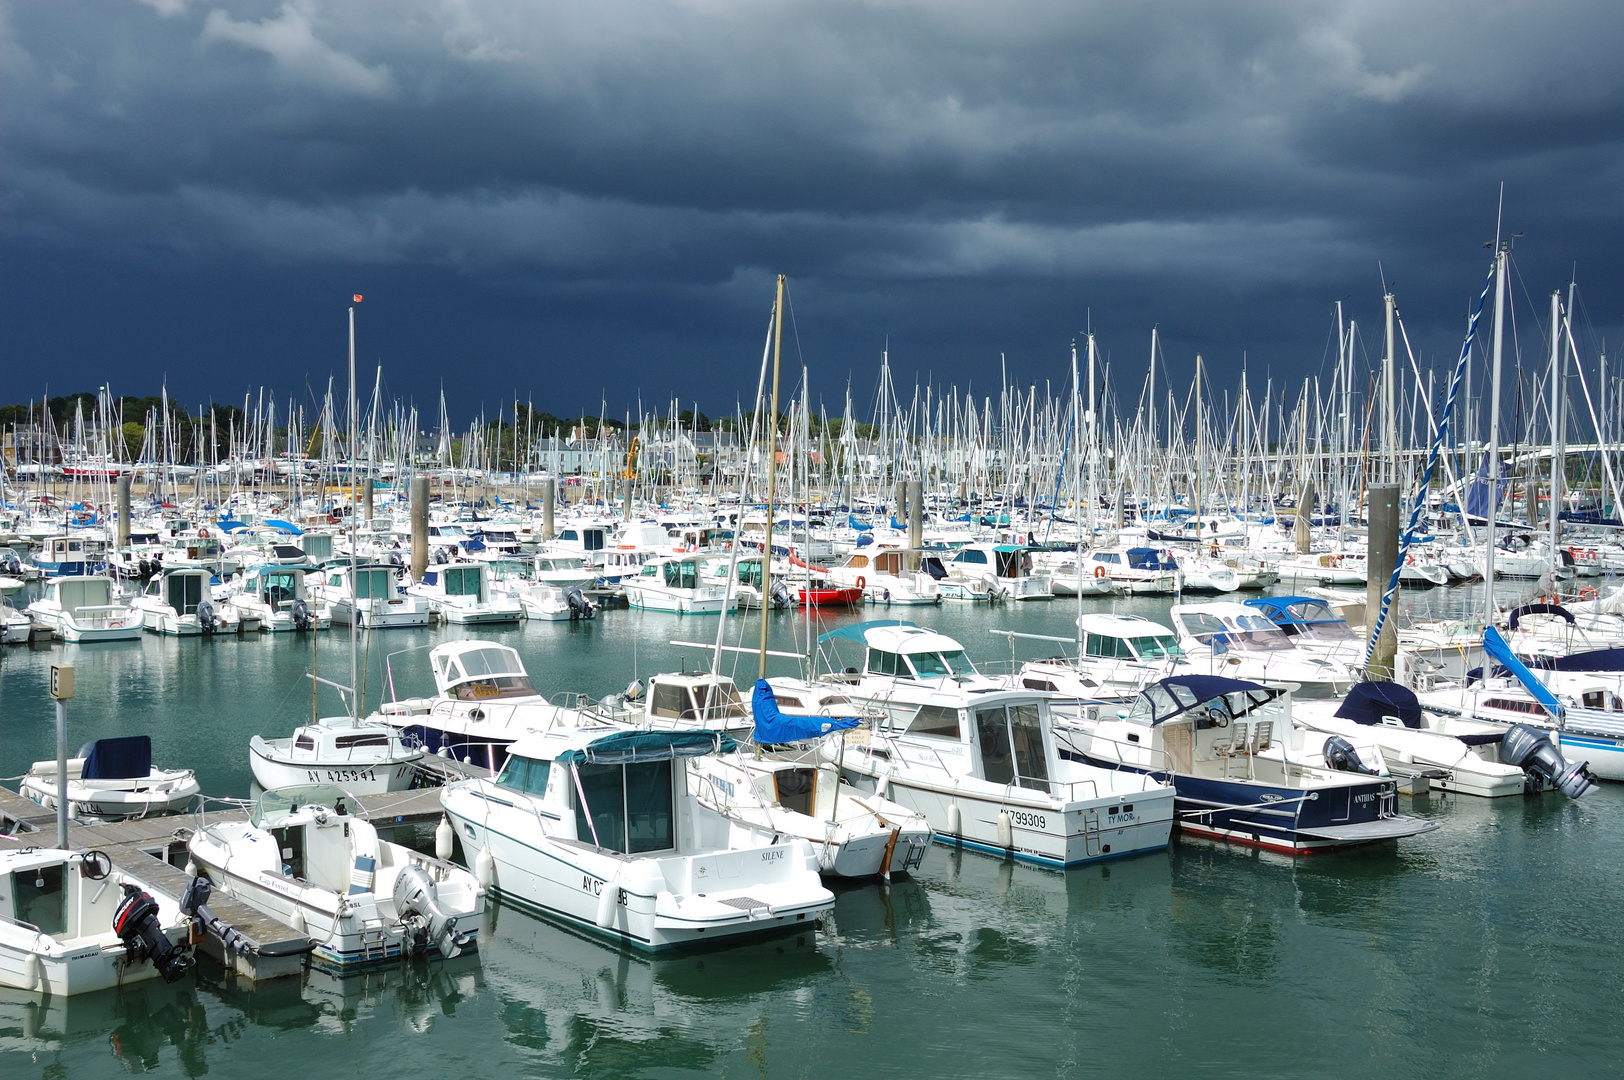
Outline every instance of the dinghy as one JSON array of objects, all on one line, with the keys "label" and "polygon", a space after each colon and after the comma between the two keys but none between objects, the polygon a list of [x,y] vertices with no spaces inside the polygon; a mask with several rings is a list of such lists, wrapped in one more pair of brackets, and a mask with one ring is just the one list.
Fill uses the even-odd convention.
[{"label": "dinghy", "polygon": [[[76,819],[121,820],[189,810],[200,789],[192,770],[165,770],[152,767],[150,736],[143,735],[99,739],[84,745],[77,756],[67,761],[67,789],[70,816]],[[56,760],[34,762],[20,788],[23,794],[46,807],[56,808],[59,789]]]}]

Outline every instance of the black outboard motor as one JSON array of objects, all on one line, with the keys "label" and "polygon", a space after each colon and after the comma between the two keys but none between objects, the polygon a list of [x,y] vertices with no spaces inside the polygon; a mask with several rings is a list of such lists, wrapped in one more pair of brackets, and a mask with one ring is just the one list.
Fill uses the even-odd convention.
[{"label": "black outboard motor", "polygon": [[199,602],[196,611],[203,634],[212,634],[219,628],[220,619],[211,601],[205,599]]},{"label": "black outboard motor", "polygon": [[564,590],[564,597],[570,609],[571,621],[588,620],[593,619],[595,609],[593,605],[585,596],[579,586],[570,586]]},{"label": "black outboard motor", "polygon": [[1379,775],[1376,770],[1365,766],[1352,743],[1340,736],[1331,736],[1325,741],[1323,754],[1327,764],[1334,770],[1369,775]]},{"label": "black outboard motor", "polygon": [[195,962],[184,948],[175,946],[166,936],[158,919],[159,905],[149,894],[130,883],[122,883],[124,896],[115,910],[112,922],[113,929],[123,942],[131,960],[149,959],[166,983],[172,983],[183,977]]},{"label": "black outboard motor", "polygon": [[312,619],[309,608],[304,600],[295,598],[291,607],[291,614],[294,625],[296,631],[305,631],[311,628]]},{"label": "black outboard motor", "polygon": [[1528,774],[1529,789],[1536,791],[1547,784],[1557,787],[1571,799],[1577,799],[1594,787],[1594,776],[1589,772],[1587,761],[1571,765],[1566,762],[1551,732],[1516,723],[1508,729],[1500,743],[1498,755],[1501,762],[1521,768]]},{"label": "black outboard motor", "polygon": [[179,906],[182,913],[220,940],[228,951],[257,955],[269,958],[298,955],[313,951],[316,943],[310,940],[259,946],[216,915],[208,905],[212,892],[212,883],[206,878],[200,875],[192,878],[181,898]]}]

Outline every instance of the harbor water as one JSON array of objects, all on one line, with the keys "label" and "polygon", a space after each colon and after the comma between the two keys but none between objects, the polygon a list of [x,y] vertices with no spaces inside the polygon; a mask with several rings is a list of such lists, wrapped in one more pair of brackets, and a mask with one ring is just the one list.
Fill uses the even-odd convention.
[{"label": "harbor water", "polygon": [[[1624,1072],[1624,923],[1612,909],[1624,889],[1624,788],[1607,783],[1583,799],[1418,797],[1404,802],[1442,827],[1394,845],[1298,859],[1180,839],[1168,851],[1058,873],[935,846],[918,875],[889,885],[839,885],[833,915],[800,936],[654,959],[614,949],[503,905],[489,909],[476,954],[337,977],[320,971],[257,985],[225,979],[206,962],[195,979],[64,999],[0,991],[0,1076],[88,1080],[123,1074],[227,1078],[275,1075],[441,1080],[463,1077],[780,1076],[1034,1077],[1038,1076],[1409,1077],[1601,1076]],[[286,733],[313,709],[307,671],[349,682],[350,636],[340,628],[318,640],[279,635],[8,649],[0,663],[0,772],[13,778],[55,751],[48,665],[74,663],[78,691],[68,710],[70,749],[96,737],[147,731],[158,763],[191,766],[209,795],[247,796],[249,736]],[[636,676],[708,663],[708,656],[670,640],[713,642],[718,622],[618,609],[587,623],[535,623],[468,634],[450,627],[362,635],[367,702],[432,693],[425,646],[456,636],[486,636],[517,647],[542,692],[616,693]],[[988,666],[1011,660],[1011,642],[990,630],[1070,636],[1077,603],[1063,599],[1044,604],[867,610],[829,619],[811,633],[867,618],[901,618],[942,629]],[[804,652],[809,632],[800,614],[772,613],[771,648]],[[1475,606],[1469,589],[1406,596],[1438,615]],[[759,615],[727,622],[728,644],[755,645]],[[1162,618],[1168,602],[1130,599],[1114,609]],[[1049,642],[1015,641],[1020,659],[1052,653]],[[320,713],[344,711],[332,690],[321,689]],[[757,661],[740,654],[736,676],[747,686]]]}]

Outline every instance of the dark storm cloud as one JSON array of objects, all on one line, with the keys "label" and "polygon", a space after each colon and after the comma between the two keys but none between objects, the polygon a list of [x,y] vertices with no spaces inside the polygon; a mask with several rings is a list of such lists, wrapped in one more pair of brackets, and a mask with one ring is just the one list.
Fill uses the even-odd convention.
[{"label": "dark storm cloud", "polygon": [[[1195,349],[1295,370],[1318,368],[1330,303],[1379,304],[1381,260],[1422,340],[1448,353],[1466,295],[1475,291],[1500,179],[1508,180],[1531,290],[1552,288],[1577,258],[1599,319],[1613,316],[1624,78],[1610,61],[1624,15],[1615,5],[1347,3],[827,3],[549,4],[471,0],[215,3],[209,1],[8,3],[0,46],[0,221],[8,262],[30,281],[4,308],[11,353],[67,379],[64,354],[128,365],[127,383],[178,370],[210,378],[193,296],[206,288],[221,307],[283,311],[239,344],[251,377],[330,369],[331,312],[312,305],[311,289],[380,288],[383,357],[400,388],[427,395],[449,356],[469,356],[461,404],[552,381],[564,392],[726,394],[748,382],[774,271],[793,275],[802,330],[835,380],[867,367],[890,331],[906,365],[948,380],[994,378],[993,358],[1008,349],[1031,369],[1054,362],[1090,307],[1123,355],[1139,357],[1151,323],[1162,322],[1181,365]],[[70,280],[131,320],[103,319],[52,347],[62,322],[46,298]]]}]

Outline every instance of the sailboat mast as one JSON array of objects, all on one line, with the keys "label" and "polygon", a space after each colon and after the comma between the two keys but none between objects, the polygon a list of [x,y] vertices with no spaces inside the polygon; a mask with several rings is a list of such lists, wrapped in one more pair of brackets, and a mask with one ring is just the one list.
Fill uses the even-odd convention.
[{"label": "sailboat mast", "polygon": [[762,616],[758,672],[758,678],[765,678],[769,623],[768,614],[771,592],[772,533],[776,490],[776,423],[779,401],[779,385],[785,276],[780,274],[777,279],[777,288],[774,311],[773,371],[767,432],[768,433],[766,463],[768,471],[766,517],[762,585]]},{"label": "sailboat mast", "polygon": [[1496,613],[1494,596],[1496,523],[1498,509],[1499,453],[1499,423],[1503,344],[1503,323],[1507,246],[1501,243],[1496,253],[1495,274],[1495,312],[1492,360],[1490,419],[1487,451],[1485,457],[1488,488],[1487,520],[1483,577],[1485,582],[1485,627],[1494,625]]}]

